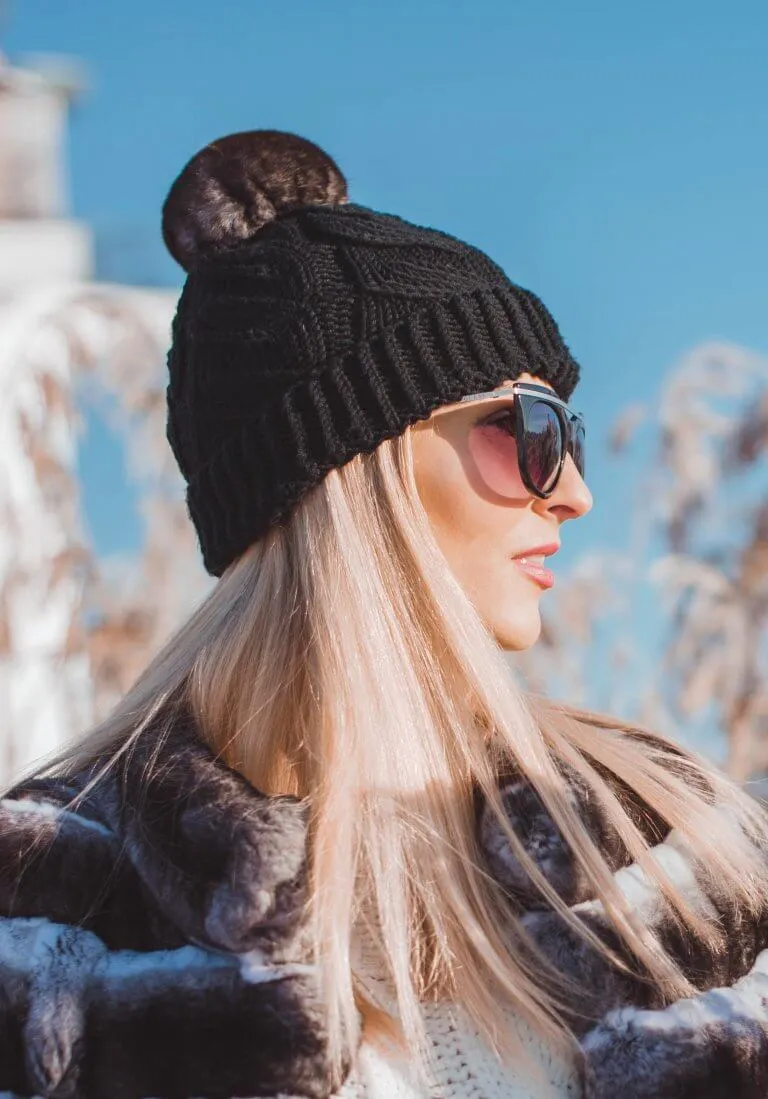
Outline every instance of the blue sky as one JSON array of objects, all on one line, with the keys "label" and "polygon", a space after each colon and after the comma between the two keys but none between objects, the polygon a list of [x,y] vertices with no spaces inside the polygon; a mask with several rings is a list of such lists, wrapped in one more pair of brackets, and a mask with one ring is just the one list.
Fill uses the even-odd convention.
[{"label": "blue sky", "polygon": [[[590,482],[597,503],[589,519],[565,533],[563,564],[595,545],[621,547],[626,537],[626,467],[605,455],[601,445],[614,418],[626,403],[651,400],[675,358],[701,339],[724,339],[767,351],[768,263],[768,4],[692,2],[601,3],[421,0],[295,0],[290,5],[249,0],[109,0],[15,0],[0,32],[1,45],[14,61],[31,52],[67,53],[82,60],[92,85],[72,116],[70,159],[74,213],[94,224],[102,242],[102,271],[109,276],[177,284],[182,274],[164,253],[159,231],[159,209],[172,179],[198,147],[225,133],[248,128],[290,128],[326,147],[346,172],[354,200],[444,229],[487,249],[513,278],[544,297],[584,370],[577,400],[590,424]],[[118,550],[135,536],[107,432],[96,429],[82,451],[88,513],[101,548]]]}]

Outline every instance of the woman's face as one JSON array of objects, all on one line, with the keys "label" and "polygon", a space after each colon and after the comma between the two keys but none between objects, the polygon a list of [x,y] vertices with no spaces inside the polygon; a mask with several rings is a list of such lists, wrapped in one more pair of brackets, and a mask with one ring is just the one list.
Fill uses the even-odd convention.
[{"label": "woman's face", "polygon": [[[412,428],[415,474],[420,497],[429,517],[438,542],[454,574],[501,647],[506,650],[524,650],[537,640],[541,631],[540,599],[551,582],[546,573],[553,562],[545,561],[546,570],[541,570],[542,557],[555,552],[561,541],[563,523],[586,514],[592,507],[592,496],[569,455],[554,493],[547,500],[534,496],[525,488],[514,461],[510,475],[516,477],[514,498],[494,492],[478,472],[470,442],[470,428],[502,406],[496,402],[476,402],[444,407]],[[547,385],[541,379],[526,373],[515,380]]]}]

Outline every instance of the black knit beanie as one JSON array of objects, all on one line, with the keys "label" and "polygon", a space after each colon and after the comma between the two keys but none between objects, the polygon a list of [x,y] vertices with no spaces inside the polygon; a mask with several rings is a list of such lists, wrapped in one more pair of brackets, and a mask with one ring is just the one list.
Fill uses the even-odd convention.
[{"label": "black knit beanie", "polygon": [[176,313],[169,357],[168,438],[188,487],[187,502],[209,573],[219,575],[272,525],[286,518],[298,501],[330,471],[430,415],[434,408],[528,372],[547,380],[562,398],[569,399],[580,372],[546,307],[534,294],[515,285],[484,253],[448,235],[347,202],[345,180],[334,161],[313,144],[291,134],[257,131],[231,135],[207,145],[189,162],[171,188],[163,209],[163,235],[169,250],[188,272]]}]

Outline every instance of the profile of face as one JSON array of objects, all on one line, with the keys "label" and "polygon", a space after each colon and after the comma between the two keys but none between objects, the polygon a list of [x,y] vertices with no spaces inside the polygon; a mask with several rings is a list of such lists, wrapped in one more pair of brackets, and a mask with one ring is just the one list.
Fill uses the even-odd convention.
[{"label": "profile of face", "polygon": [[[534,644],[541,632],[540,601],[555,580],[547,560],[561,545],[563,523],[587,514],[592,505],[592,496],[569,453],[553,493],[544,499],[528,490],[519,469],[517,447],[508,427],[510,400],[503,402],[500,416],[498,400],[480,401],[444,406],[412,428],[414,470],[418,491],[439,545],[451,569],[500,647],[509,651],[520,651]],[[522,374],[515,380],[553,388],[536,376]]]}]

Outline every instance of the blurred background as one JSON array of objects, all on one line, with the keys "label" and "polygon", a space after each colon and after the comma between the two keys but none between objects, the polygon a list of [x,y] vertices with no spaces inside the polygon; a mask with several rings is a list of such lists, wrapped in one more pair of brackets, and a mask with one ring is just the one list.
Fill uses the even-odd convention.
[{"label": "blurred background", "polygon": [[512,665],[533,689],[643,722],[709,754],[739,778],[760,784],[768,772],[768,11],[765,2],[599,3],[419,0],[264,3],[260,0],[17,1],[0,6],[0,778],[2,783],[104,714],[207,588],[164,434],[164,359],[182,272],[164,251],[159,228],[161,202],[177,173],[200,147],[225,133],[252,128],[290,129],[326,147],[348,177],[353,200],[455,233],[490,252],[512,278],[544,298],[584,370],[575,401],[589,425],[588,479],[597,503],[589,519],[566,529],[541,644]]}]

